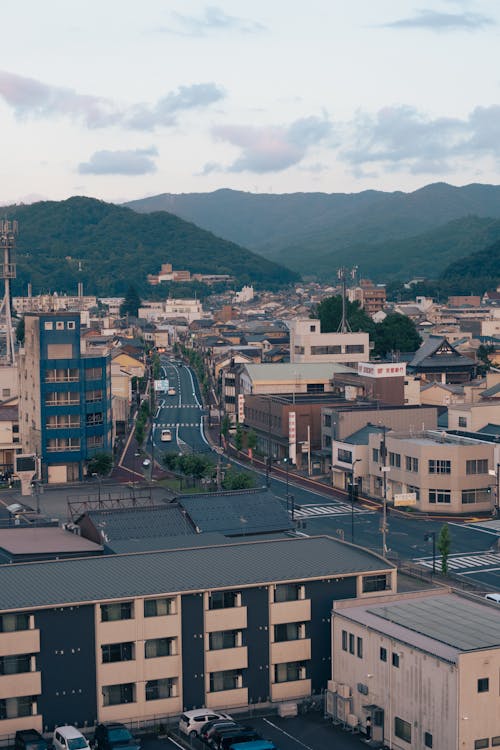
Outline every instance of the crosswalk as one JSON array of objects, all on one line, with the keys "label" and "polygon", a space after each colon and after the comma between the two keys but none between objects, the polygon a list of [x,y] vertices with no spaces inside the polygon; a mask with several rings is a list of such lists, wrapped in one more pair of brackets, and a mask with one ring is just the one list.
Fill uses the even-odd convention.
[{"label": "crosswalk", "polygon": [[[301,519],[324,516],[335,516],[351,514],[352,513],[352,509],[351,505],[343,503],[331,504],[325,505],[297,506],[294,509],[294,518]],[[354,507],[354,513],[359,514],[372,512],[358,507]]]},{"label": "crosswalk", "polygon": [[199,427],[201,423],[197,422],[186,423],[177,422],[173,423],[169,422],[167,423],[155,423],[156,428],[166,428],[189,427]]},{"label": "crosswalk", "polygon": [[[500,567],[500,555],[493,553],[473,553],[466,555],[449,556],[448,560],[448,568],[452,571],[465,571],[468,569]],[[414,561],[425,567],[432,568],[433,564],[432,557],[418,558]],[[440,567],[441,556],[437,554],[436,559],[437,566]]]},{"label": "crosswalk", "polygon": [[197,404],[193,403],[195,404],[181,404],[183,405],[175,404],[164,404],[161,409],[177,409],[182,408],[182,409],[186,408],[193,409],[200,409],[201,407]]}]

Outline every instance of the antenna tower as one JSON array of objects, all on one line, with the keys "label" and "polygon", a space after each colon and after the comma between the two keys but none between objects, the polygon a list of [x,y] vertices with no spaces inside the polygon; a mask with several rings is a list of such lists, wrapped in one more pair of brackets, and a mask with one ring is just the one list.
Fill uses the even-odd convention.
[{"label": "antenna tower", "polygon": [[359,267],[355,266],[351,270],[344,267],[339,268],[337,272],[338,279],[341,281],[342,287],[342,316],[336,333],[342,333],[353,332],[347,318],[346,309],[346,294],[347,276],[355,280],[358,268]]},{"label": "antenna tower", "polygon": [[14,336],[12,325],[11,308],[10,280],[16,278],[16,263],[13,261],[16,238],[18,231],[18,221],[13,221],[0,219],[0,278],[4,280],[4,296],[0,306],[0,328],[4,328],[5,332],[5,360],[6,364],[14,364],[15,359]]}]

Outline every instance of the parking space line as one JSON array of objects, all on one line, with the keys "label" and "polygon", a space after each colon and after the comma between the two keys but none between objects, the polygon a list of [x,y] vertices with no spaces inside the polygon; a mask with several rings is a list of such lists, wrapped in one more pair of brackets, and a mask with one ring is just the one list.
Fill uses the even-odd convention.
[{"label": "parking space line", "polygon": [[288,738],[293,740],[307,750],[313,750],[312,747],[304,743],[272,722],[266,718],[262,719],[275,729],[279,731],[284,734]]}]

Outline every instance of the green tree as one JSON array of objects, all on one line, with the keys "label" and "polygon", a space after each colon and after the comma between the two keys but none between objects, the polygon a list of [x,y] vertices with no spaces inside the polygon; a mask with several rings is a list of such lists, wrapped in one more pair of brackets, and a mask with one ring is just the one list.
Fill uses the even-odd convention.
[{"label": "green tree", "polygon": [[212,473],[214,469],[214,463],[204,456],[196,454],[184,454],[178,461],[178,466],[181,472],[187,476],[191,476],[195,479],[199,479]]},{"label": "green tree", "polygon": [[230,427],[230,419],[229,417],[226,413],[223,418],[222,418],[220,430],[222,435],[227,439],[229,433]]},{"label": "green tree", "polygon": [[144,422],[137,420],[135,428],[135,438],[138,444],[139,448],[141,447],[144,441],[145,435],[145,431]]},{"label": "green tree", "polygon": [[391,313],[381,322],[374,326],[374,353],[378,355],[383,356],[391,352],[413,352],[417,350],[421,343],[421,338],[418,333],[414,323],[409,317],[398,313]]},{"label": "green tree", "polygon": [[444,576],[448,573],[448,558],[450,553],[451,543],[451,539],[448,525],[444,524],[441,529],[439,535],[437,543],[437,547],[441,555],[441,571]]},{"label": "green tree", "polygon": [[161,363],[159,355],[156,353],[154,353],[152,362],[152,366],[153,378],[156,380],[160,379],[161,371]]},{"label": "green tree", "polygon": [[237,472],[232,469],[228,469],[225,473],[224,479],[222,483],[223,490],[234,490],[249,489],[254,487],[254,481],[251,475],[245,472]]},{"label": "green tree", "polygon": [[141,300],[137,291],[136,287],[134,285],[130,285],[127,290],[124,300],[120,307],[120,315],[123,316],[129,315],[135,317],[138,315],[138,310],[141,305]]},{"label": "green tree", "polygon": [[162,461],[165,467],[171,471],[176,471],[178,468],[179,457],[177,453],[170,452],[165,454],[164,455]]},{"label": "green tree", "polygon": [[100,476],[107,476],[111,470],[113,463],[111,454],[103,452],[100,452],[95,454],[88,462],[87,467],[88,475],[97,474]]},{"label": "green tree", "polygon": [[[311,314],[311,317],[318,318],[321,322],[321,331],[324,333],[337,331],[341,322],[342,316],[342,297],[339,295],[330,297],[324,299]],[[374,323],[368,314],[360,307],[358,302],[351,302],[346,299],[346,316],[352,331],[363,331],[372,334],[374,327]]]},{"label": "green tree", "polygon": [[247,448],[253,452],[255,449],[257,445],[257,436],[254,430],[252,429],[246,433],[246,440]]},{"label": "green tree", "polygon": [[23,316],[19,321],[16,328],[16,338],[18,342],[22,345],[24,344],[25,336],[25,321]]},{"label": "green tree", "polygon": [[244,432],[242,427],[240,423],[238,423],[236,428],[235,439],[235,445],[237,450],[240,451],[242,450],[244,439]]}]

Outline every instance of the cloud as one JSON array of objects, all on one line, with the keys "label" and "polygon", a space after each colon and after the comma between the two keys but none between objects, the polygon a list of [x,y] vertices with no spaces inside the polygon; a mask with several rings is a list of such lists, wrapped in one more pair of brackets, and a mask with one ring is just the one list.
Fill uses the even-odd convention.
[{"label": "cloud", "polygon": [[[229,167],[220,167],[220,171],[235,172],[246,171],[260,173],[282,171],[301,162],[310,148],[322,142],[331,134],[332,128],[331,124],[326,118],[310,117],[297,120],[288,126],[273,126],[261,127],[238,125],[217,126],[212,129],[212,134],[215,139],[226,142],[241,149],[240,155]],[[204,173],[214,172],[219,166],[209,162],[204,169]]]},{"label": "cloud", "polygon": [[496,24],[493,19],[484,15],[470,12],[456,13],[451,13],[441,12],[429,9],[423,9],[416,12],[414,16],[397,20],[382,25],[387,28],[412,28],[432,30],[437,32],[458,31],[462,30],[469,31],[476,31]]},{"label": "cloud", "polygon": [[117,175],[127,175],[132,176],[148,174],[152,173],[156,171],[156,165],[152,157],[158,156],[158,150],[154,147],[146,149],[126,150],[114,151],[104,150],[95,152],[90,158],[88,162],[80,163],[77,170],[81,174],[108,175],[110,174]]},{"label": "cloud", "polygon": [[158,127],[175,125],[179,114],[184,111],[196,108],[204,108],[225,97],[224,91],[213,83],[202,83],[179,87],[176,91],[170,92],[153,104],[139,103],[127,106],[122,106],[110,99],[81,94],[71,89],[49,85],[39,81],[0,70],[0,96],[13,110],[18,119],[68,117],[81,123],[88,128],[101,128],[116,126],[128,129],[145,130],[152,130]]},{"label": "cloud", "polygon": [[184,36],[204,36],[208,33],[215,31],[227,31],[238,32],[247,34],[258,33],[266,28],[261,24],[251,20],[229,15],[223,10],[215,6],[206,6],[202,15],[198,17],[190,16],[175,12],[171,14],[174,25],[170,27],[163,27],[158,30],[164,32]]}]

